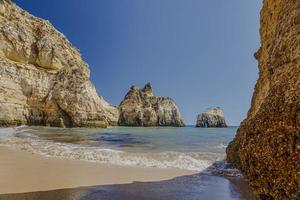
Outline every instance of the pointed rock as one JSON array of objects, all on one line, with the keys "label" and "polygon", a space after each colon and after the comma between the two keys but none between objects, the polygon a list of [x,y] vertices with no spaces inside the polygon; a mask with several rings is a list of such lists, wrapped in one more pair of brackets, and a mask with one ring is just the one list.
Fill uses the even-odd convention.
[{"label": "pointed rock", "polygon": [[153,96],[153,91],[151,83],[147,83],[144,87],[142,91],[147,95],[149,96]]},{"label": "pointed rock", "polygon": [[179,127],[184,126],[183,120],[176,104],[173,100],[167,97],[161,97],[153,96],[153,91],[152,87],[150,83],[149,83],[141,90],[134,86],[126,95],[124,99],[121,103],[119,107],[119,119],[118,124],[122,126],[172,126]]}]

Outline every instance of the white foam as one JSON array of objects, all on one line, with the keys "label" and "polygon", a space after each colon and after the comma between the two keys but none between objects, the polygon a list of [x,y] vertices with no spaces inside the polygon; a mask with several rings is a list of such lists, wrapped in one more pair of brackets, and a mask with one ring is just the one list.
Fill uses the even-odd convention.
[{"label": "white foam", "polygon": [[217,175],[233,177],[243,177],[242,173],[237,169],[232,167],[226,160],[224,160],[216,162],[204,171],[204,173],[212,174]]},{"label": "white foam", "polygon": [[19,132],[22,131],[26,130],[23,128],[26,126],[19,126],[17,127],[1,128],[0,129],[0,139],[2,139],[13,136]]},{"label": "white foam", "polygon": [[[212,164],[217,157],[216,155],[208,155],[207,153],[195,152],[189,152],[185,153],[172,151],[157,153],[132,153],[121,151],[96,147],[91,147],[79,145],[53,142],[52,141],[42,140],[30,137],[7,137],[7,138],[0,140],[0,145],[5,146],[12,147],[19,150],[24,150],[28,152],[45,156],[50,157],[79,160],[89,161],[127,166],[155,167],[160,168],[174,168],[197,171],[202,171]],[[214,159],[208,159],[214,156]]]},{"label": "white foam", "polygon": [[215,146],[215,147],[219,149],[226,149],[227,147],[227,145],[225,145],[222,143],[219,144]]}]

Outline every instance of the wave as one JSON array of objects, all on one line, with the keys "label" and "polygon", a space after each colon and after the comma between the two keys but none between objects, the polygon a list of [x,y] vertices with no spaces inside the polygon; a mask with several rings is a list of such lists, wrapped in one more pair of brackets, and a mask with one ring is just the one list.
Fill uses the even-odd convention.
[{"label": "wave", "polygon": [[218,149],[226,149],[227,147],[227,145],[225,145],[222,143],[219,144],[214,147]]},{"label": "wave", "polygon": [[175,152],[171,151],[158,153],[131,153],[117,150],[107,149],[96,147],[90,147],[71,144],[59,143],[43,140],[38,140],[31,138],[8,137],[0,141],[0,145],[24,151],[49,157],[54,157],[58,158],[79,160],[88,161],[126,166],[154,167],[161,168],[175,168],[187,170],[200,171],[204,170],[214,162],[204,158],[209,156],[204,153],[197,153],[191,152],[187,153]]},{"label": "wave", "polygon": [[4,128],[0,128],[0,139],[2,139],[10,137],[18,133],[20,133],[28,130],[25,129],[26,126],[19,126],[17,127],[12,127]]},{"label": "wave", "polygon": [[87,161],[125,166],[151,167],[162,168],[174,168],[201,172],[205,171],[208,173],[221,173],[221,171],[225,173],[231,174],[238,173],[235,171],[230,171],[225,164],[213,165],[216,161],[222,161],[224,158],[224,154],[209,152],[178,152],[174,151],[154,152],[141,153],[129,152],[118,150],[85,145],[56,142],[42,139],[31,133],[30,127],[18,127],[14,128],[10,128],[0,129],[0,145],[15,149],[24,151],[49,157]]},{"label": "wave", "polygon": [[218,161],[213,164],[204,171],[204,173],[206,173],[220,176],[233,177],[237,177],[242,178],[243,176],[241,172],[237,169],[235,168],[225,160],[221,160],[223,161]]}]

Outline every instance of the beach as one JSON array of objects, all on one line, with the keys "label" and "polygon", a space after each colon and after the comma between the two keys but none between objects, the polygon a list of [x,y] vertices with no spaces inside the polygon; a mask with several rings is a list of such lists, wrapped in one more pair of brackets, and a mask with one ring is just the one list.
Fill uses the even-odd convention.
[{"label": "beach", "polygon": [[96,0],[82,1],[30,1],[0,0],[0,200],[181,200],[245,200],[260,199],[267,200],[300,199],[300,101],[300,0],[226,1],[184,1],[176,0],[154,1],[100,1]]},{"label": "beach", "polygon": [[100,199],[217,199],[253,199],[252,193],[242,176],[235,169],[227,168],[224,159],[226,146],[236,130],[236,126],[225,129],[196,129],[192,127],[178,128],[139,128],[113,127],[106,129],[64,129],[41,127],[15,127],[0,129],[0,199]]},{"label": "beach", "polygon": [[7,200],[14,199],[29,199],[33,200],[44,199],[79,199],[83,200],[102,199],[108,200],[111,199],[218,199],[222,200],[241,199],[253,199],[252,193],[243,179],[205,175],[206,174],[199,174],[195,171],[172,169],[128,167],[72,160],[49,158],[20,151],[13,150],[5,147],[0,147],[0,199]]},{"label": "beach", "polygon": [[179,176],[195,174],[196,172],[186,170],[168,169],[128,167],[81,161],[62,159],[49,158],[20,151],[12,150],[5,147],[0,147],[0,194],[13,193],[20,193],[38,191],[44,191],[65,188],[71,188],[83,186],[101,185],[118,184],[131,183],[134,181],[156,181],[170,179]]}]

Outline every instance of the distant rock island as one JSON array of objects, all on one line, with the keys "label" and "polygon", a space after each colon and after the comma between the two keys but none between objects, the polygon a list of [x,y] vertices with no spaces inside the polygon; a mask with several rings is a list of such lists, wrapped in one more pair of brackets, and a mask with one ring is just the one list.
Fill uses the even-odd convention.
[{"label": "distant rock island", "polygon": [[0,7],[0,78],[0,125],[4,126],[17,125],[42,125],[64,127],[105,127],[109,125],[117,124],[118,116],[118,109],[112,106],[96,93],[95,88],[89,79],[90,75],[90,71],[88,65],[81,58],[79,50],[72,45],[64,35],[56,30],[49,22],[33,16],[17,6],[9,0],[0,0]]},{"label": "distant rock island", "polygon": [[206,128],[215,127],[227,127],[227,124],[226,124],[223,111],[218,107],[214,108],[207,108],[204,112],[200,113],[197,117],[196,127],[202,127]]},{"label": "distant rock island", "polygon": [[180,127],[185,126],[180,112],[175,102],[171,98],[167,97],[162,97],[154,96],[152,86],[148,82],[142,90],[135,86],[132,86],[130,90],[126,95],[124,99],[121,103],[119,107],[119,119],[118,124],[121,126],[169,126]]},{"label": "distant rock island", "polygon": [[230,144],[227,149],[227,158],[234,166],[239,168],[243,173],[253,189],[257,199],[272,200],[295,199],[300,199],[300,61],[300,0],[264,0],[261,15],[260,23],[261,47],[255,55],[259,63],[259,78],[256,84],[250,109],[247,118],[242,122],[235,138]]}]

